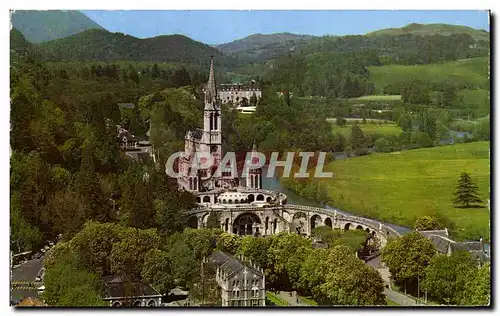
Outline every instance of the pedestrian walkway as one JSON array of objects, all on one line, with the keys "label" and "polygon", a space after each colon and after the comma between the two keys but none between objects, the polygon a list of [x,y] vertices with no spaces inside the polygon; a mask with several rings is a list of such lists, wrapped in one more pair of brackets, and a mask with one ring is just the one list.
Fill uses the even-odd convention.
[{"label": "pedestrian walkway", "polygon": [[307,304],[306,304],[299,300],[298,301],[298,297],[295,292],[280,291],[277,295],[279,298],[286,302],[291,306],[311,306]]}]

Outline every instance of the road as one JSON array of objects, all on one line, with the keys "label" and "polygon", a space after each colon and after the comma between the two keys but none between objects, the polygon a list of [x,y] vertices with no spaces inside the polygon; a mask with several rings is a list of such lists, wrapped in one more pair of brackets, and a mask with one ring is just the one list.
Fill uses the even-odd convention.
[{"label": "road", "polygon": [[367,262],[365,262],[379,272],[385,284],[389,287],[384,289],[384,293],[387,298],[402,306],[424,306],[424,304],[418,303],[413,299],[399,292],[395,291],[390,288],[390,274],[389,269],[382,264],[381,260],[381,256],[378,256]]},{"label": "road", "polygon": [[[297,301],[297,297],[295,292],[291,292],[281,291],[277,294],[278,297],[286,302],[291,306],[311,306],[307,304],[306,304],[301,301],[300,300],[298,304]],[[290,296],[290,293],[292,293],[292,296]]]},{"label": "road", "polygon": [[42,267],[42,258],[30,260],[24,263],[17,267],[12,269],[11,274],[11,301],[13,301],[27,297],[34,297],[38,296],[36,289],[36,284],[31,284],[33,285],[31,288],[27,282],[31,282],[35,283],[34,281]]}]

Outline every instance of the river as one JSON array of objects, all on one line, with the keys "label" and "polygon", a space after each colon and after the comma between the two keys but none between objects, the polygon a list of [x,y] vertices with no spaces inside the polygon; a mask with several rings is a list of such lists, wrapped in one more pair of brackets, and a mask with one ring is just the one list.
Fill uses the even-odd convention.
[{"label": "river", "polygon": [[[284,187],[276,177],[269,178],[265,176],[267,173],[267,168],[263,167],[263,173],[262,184],[263,188],[276,191],[281,192],[287,195],[287,203],[290,204],[303,205],[315,207],[319,207],[329,209],[337,209],[337,212],[347,215],[359,216],[342,210],[330,205],[323,205],[317,202],[303,197]],[[404,234],[410,232],[411,229],[393,224],[384,222],[374,218],[376,220],[394,229],[400,233]]]}]

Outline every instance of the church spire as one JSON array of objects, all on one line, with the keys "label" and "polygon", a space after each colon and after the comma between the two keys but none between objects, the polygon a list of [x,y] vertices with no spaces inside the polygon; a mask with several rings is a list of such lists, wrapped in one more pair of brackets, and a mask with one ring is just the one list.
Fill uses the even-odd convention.
[{"label": "church spire", "polygon": [[212,102],[216,101],[217,95],[217,94],[214,71],[214,58],[215,57],[211,56],[210,70],[208,84],[207,82],[206,93],[206,102]]}]

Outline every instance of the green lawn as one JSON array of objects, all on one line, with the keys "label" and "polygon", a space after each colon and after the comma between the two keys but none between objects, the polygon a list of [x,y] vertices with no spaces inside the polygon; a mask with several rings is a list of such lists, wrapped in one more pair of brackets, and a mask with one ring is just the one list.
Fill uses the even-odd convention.
[{"label": "green lawn", "polygon": [[401,305],[391,300],[386,298],[387,306],[399,306]]},{"label": "green lawn", "polygon": [[426,82],[439,84],[443,82],[447,79],[454,81],[455,83],[466,84],[469,89],[487,89],[489,86],[489,57],[476,58],[440,63],[424,65],[389,65],[369,67],[370,79],[374,82],[376,93],[382,94],[383,88],[388,85],[397,86],[406,81],[416,79]]},{"label": "green lawn", "polygon": [[[368,119],[366,124],[359,123],[358,125],[365,134],[379,134],[383,136],[398,135],[402,132],[401,128],[394,123],[384,123],[380,124],[372,123],[370,118]],[[347,138],[349,138],[351,132],[352,124],[348,124],[343,127],[336,125],[335,121],[332,121],[332,129],[334,133],[338,132],[342,134]]]},{"label": "green lawn", "polygon": [[319,304],[311,298],[309,297],[307,297],[299,296],[299,300],[306,304],[310,305],[311,306],[318,306]]},{"label": "green lawn", "polygon": [[468,172],[479,187],[479,195],[486,203],[489,197],[490,177],[489,141],[470,143],[382,154],[377,154],[344,160],[334,161],[324,168],[334,173],[333,178],[328,181],[329,194],[335,206],[358,215],[362,215],[405,226],[411,227],[418,216],[435,213],[444,216],[456,224],[452,235],[456,240],[477,239],[481,236],[489,239],[489,208],[453,208],[451,201],[460,172]]},{"label": "green lawn", "polygon": [[285,301],[280,298],[275,294],[273,292],[267,291],[266,292],[266,299],[268,300],[277,306],[289,306],[289,304]]}]

